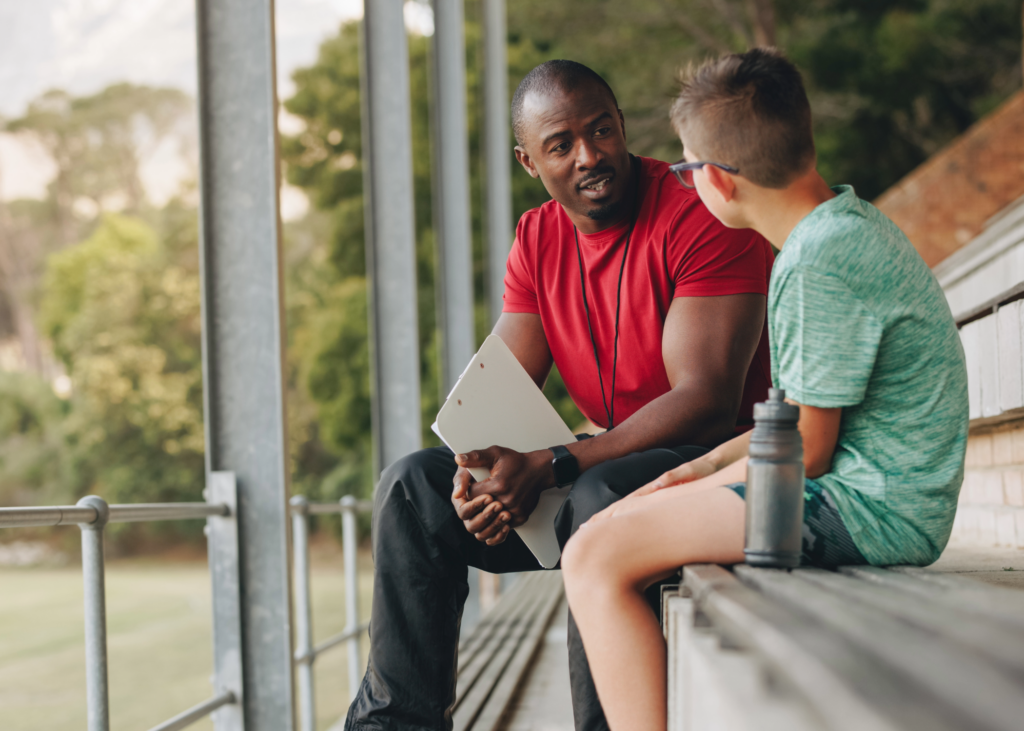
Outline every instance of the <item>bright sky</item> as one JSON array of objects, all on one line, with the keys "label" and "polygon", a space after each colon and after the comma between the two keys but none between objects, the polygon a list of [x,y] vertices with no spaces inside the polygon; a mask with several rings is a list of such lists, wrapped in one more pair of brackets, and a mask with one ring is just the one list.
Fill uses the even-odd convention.
[{"label": "bright sky", "polygon": [[[178,87],[194,95],[196,87],[194,0],[2,0],[0,10],[0,118],[21,116],[30,100],[50,88],[60,88],[75,94],[91,94],[117,81]],[[276,0],[278,88],[280,98],[287,98],[293,91],[291,72],[314,62],[320,42],[336,32],[341,21],[362,17],[363,0]],[[52,173],[41,154],[4,135],[0,135],[0,198],[40,197]],[[406,24],[411,30],[428,36],[433,30],[430,7],[413,1],[406,6]]]}]

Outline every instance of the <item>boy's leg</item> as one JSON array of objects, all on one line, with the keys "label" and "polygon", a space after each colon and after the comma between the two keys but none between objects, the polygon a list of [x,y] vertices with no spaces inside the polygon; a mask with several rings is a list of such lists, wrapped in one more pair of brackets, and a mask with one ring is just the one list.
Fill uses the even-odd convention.
[{"label": "boy's leg", "polygon": [[[603,463],[583,473],[574,485],[556,518],[556,533],[563,548],[571,535],[592,516],[671,469],[707,453],[707,448],[685,446],[672,449],[658,449],[630,455]],[[568,625],[569,668],[575,727],[578,731],[605,731],[608,727],[600,704],[574,617],[570,611]],[[650,590],[654,611],[660,613],[660,589],[656,586]]]},{"label": "boy's leg", "polygon": [[716,485],[708,478],[694,483],[661,491],[623,504],[621,512],[592,524],[572,538],[561,557],[567,596],[588,651],[590,666],[610,727],[616,731],[635,728],[663,731],[665,727],[665,647],[658,621],[637,587],[670,575],[681,565],[692,563],[734,563],[743,560],[745,505],[735,492]]},{"label": "boy's leg", "polygon": [[400,460],[384,470],[375,495],[372,536],[375,565],[370,630],[370,656],[366,674],[348,713],[345,728],[415,731],[451,728],[450,708],[455,698],[456,654],[462,610],[468,592],[467,565],[496,573],[539,569],[537,561],[514,532],[502,545],[487,548],[466,531],[450,500],[456,468],[452,452],[445,447],[422,450]]}]

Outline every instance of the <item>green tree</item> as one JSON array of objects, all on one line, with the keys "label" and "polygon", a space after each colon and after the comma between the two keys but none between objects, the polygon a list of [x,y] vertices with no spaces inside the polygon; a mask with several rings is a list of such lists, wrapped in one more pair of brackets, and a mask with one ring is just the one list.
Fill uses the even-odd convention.
[{"label": "green tree", "polygon": [[67,413],[67,405],[58,398],[47,383],[33,374],[0,371],[0,505],[37,505],[41,502],[61,502],[67,498],[65,488],[68,478],[65,444],[61,424]]},{"label": "green tree", "polygon": [[1004,100],[1021,85],[1021,3],[1017,0],[915,0],[860,2],[849,0],[819,0],[787,12],[789,50],[811,79],[812,104],[817,116],[816,134],[822,171],[830,181],[852,183],[862,197],[875,198]]},{"label": "green tree", "polygon": [[182,128],[193,108],[191,97],[179,90],[120,83],[109,86],[96,94],[78,97],[61,90],[50,90],[32,101],[24,115],[5,124],[6,131],[32,137],[44,148],[54,162],[56,173],[48,189],[65,244],[77,240],[75,205],[84,199],[92,202],[97,210],[108,210],[112,207],[129,212],[138,212],[144,205],[145,195],[139,175],[140,160],[172,133],[177,133],[182,143],[187,144]]},{"label": "green tree", "polygon": [[[317,63],[294,74],[297,91],[285,104],[286,110],[302,119],[306,129],[299,135],[282,139],[282,153],[289,182],[305,189],[326,220],[325,240],[301,245],[302,234],[293,226],[287,232],[289,252],[289,344],[298,401],[310,398],[316,405],[316,435],[335,456],[335,460],[315,460],[315,467],[302,459],[295,465],[296,489],[327,498],[346,493],[367,494],[372,487],[370,435],[369,365],[364,243],[360,122],[358,25],[346,23],[336,37],[322,43]],[[414,99],[414,165],[421,352],[428,352],[433,346],[433,247],[428,232],[430,209],[429,150],[426,139],[426,96]],[[427,357],[422,359],[423,408],[428,411],[436,404],[437,364]],[[410,44],[414,88],[425,85],[425,40],[413,37]]]},{"label": "green tree", "polygon": [[161,238],[152,227],[139,220],[108,213],[90,238],[51,256],[47,264],[40,322],[71,378],[73,390],[64,428],[74,493],[95,492],[114,502],[198,500],[203,486],[203,439],[199,296],[194,229],[187,224],[188,214],[168,222],[169,233]]},{"label": "green tree", "polygon": [[46,351],[34,324],[38,306],[38,287],[46,255],[84,238],[95,225],[97,213],[110,209],[138,214],[148,210],[139,170],[141,161],[169,137],[175,139],[183,159],[190,163],[194,159],[195,136],[191,113],[193,105],[187,94],[178,90],[119,83],[92,95],[74,96],[61,90],[49,90],[32,101],[21,118],[0,122],[0,129],[34,141],[47,153],[56,168],[45,201],[0,202],[0,336],[16,335],[28,368],[39,375],[47,370]]},{"label": "green tree", "polygon": [[628,3],[600,0],[582,3],[523,0],[509,4],[509,30],[513,39],[530,38],[545,58],[571,58],[588,64],[610,81],[624,110],[632,151],[664,159],[681,157],[678,141],[667,123],[678,69],[705,57],[775,43],[788,52],[804,72],[815,117],[820,169],[830,181],[852,183],[863,197],[876,197],[1021,86],[1021,3],[1017,0],[641,0]]}]

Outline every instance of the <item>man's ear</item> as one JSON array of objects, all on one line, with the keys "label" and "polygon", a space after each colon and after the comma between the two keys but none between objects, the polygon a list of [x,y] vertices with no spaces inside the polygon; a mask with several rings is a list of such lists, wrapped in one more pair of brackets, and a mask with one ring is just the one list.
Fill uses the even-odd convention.
[{"label": "man's ear", "polygon": [[736,192],[736,186],[735,182],[730,174],[713,165],[704,165],[702,170],[709,185],[722,199],[726,203],[734,199]]},{"label": "man's ear", "polygon": [[617,109],[618,116],[619,118],[623,136],[624,139],[626,139],[626,128],[623,113],[621,109]]},{"label": "man's ear", "polygon": [[539,178],[539,173],[536,169],[529,155],[522,146],[517,145],[514,149],[517,160],[532,178]]}]

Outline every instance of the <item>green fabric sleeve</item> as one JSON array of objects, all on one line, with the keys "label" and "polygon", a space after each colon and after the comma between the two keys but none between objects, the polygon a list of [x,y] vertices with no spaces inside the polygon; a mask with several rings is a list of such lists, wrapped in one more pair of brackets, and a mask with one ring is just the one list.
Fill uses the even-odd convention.
[{"label": "green fabric sleeve", "polygon": [[880,322],[847,285],[837,277],[806,267],[795,267],[780,283],[772,323],[773,346],[777,384],[786,390],[787,397],[805,405],[823,408],[848,407],[862,402],[873,370],[883,331]]}]

